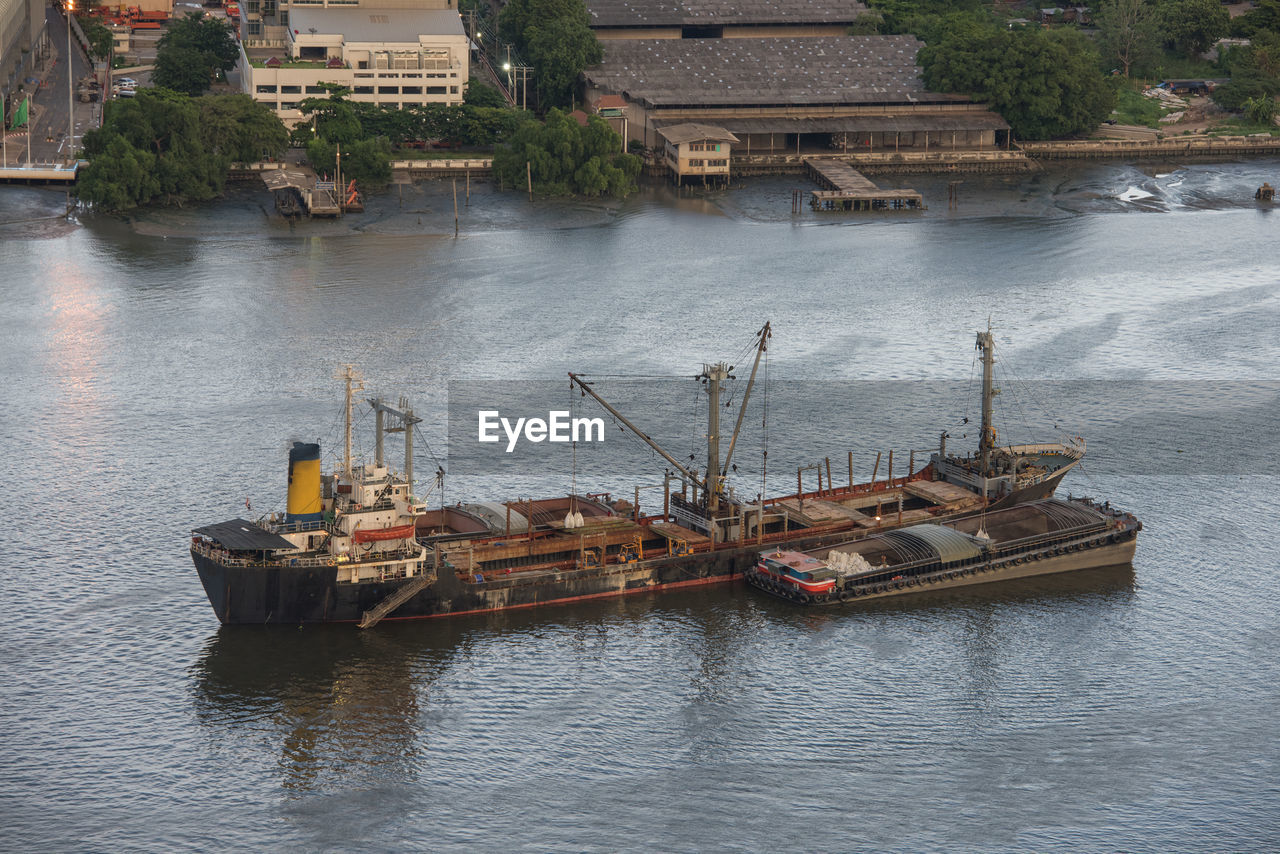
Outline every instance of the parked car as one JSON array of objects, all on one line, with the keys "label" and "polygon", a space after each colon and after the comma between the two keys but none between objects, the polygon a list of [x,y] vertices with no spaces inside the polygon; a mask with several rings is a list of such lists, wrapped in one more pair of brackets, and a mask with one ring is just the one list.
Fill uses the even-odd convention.
[{"label": "parked car", "polygon": [[136,88],[137,82],[134,78],[124,77],[115,79],[115,84],[122,88],[127,88],[131,89]]}]

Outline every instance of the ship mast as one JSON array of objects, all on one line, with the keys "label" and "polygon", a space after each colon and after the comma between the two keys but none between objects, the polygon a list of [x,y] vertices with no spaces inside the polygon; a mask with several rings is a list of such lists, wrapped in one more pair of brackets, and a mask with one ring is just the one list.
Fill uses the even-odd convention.
[{"label": "ship mast", "polygon": [[982,353],[983,373],[981,431],[979,443],[980,469],[985,478],[988,474],[991,453],[996,444],[996,433],[993,422],[993,397],[999,393],[993,386],[994,344],[989,325],[987,331],[977,333],[976,349]]},{"label": "ship mast", "polygon": [[345,364],[339,378],[345,380],[345,420],[344,443],[343,470],[348,482],[352,482],[353,477],[352,456],[353,392],[363,388],[362,380],[352,364]]},{"label": "ship mast", "polygon": [[721,362],[714,365],[704,365],[699,378],[705,379],[709,398],[707,448],[707,460],[705,488],[707,501],[707,508],[712,517],[718,509],[719,496],[723,479],[720,473],[719,450],[719,434],[720,384],[729,377],[729,366]]}]

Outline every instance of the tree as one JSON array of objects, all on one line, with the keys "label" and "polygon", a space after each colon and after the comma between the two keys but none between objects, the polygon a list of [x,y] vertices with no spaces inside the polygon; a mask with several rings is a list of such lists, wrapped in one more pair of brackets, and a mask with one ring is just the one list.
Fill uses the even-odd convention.
[{"label": "tree", "polygon": [[1167,44],[1193,59],[1205,51],[1220,38],[1226,36],[1230,28],[1230,16],[1219,0],[1166,0],[1160,9],[1160,27]]},{"label": "tree", "polygon": [[510,0],[499,15],[499,31],[502,38],[511,43],[533,64],[537,94],[551,105],[568,104],[572,95],[572,88],[583,69],[601,61],[603,51],[589,25],[590,19],[583,0]]},{"label": "tree", "polygon": [[1229,110],[1247,111],[1249,101],[1257,103],[1259,99],[1273,99],[1280,91],[1280,35],[1266,31],[1258,31],[1253,38],[1253,43],[1249,46],[1231,50],[1226,56],[1227,66],[1230,72],[1230,81],[1215,88],[1211,96],[1217,104]]},{"label": "tree", "polygon": [[603,57],[603,49],[584,19],[579,20],[575,17],[560,17],[537,23],[526,29],[526,53],[533,64],[539,105],[567,105],[572,100],[577,79],[585,68],[600,63]]},{"label": "tree", "polygon": [[473,76],[470,80],[464,96],[464,104],[472,106],[502,108],[507,106],[507,102],[499,91],[494,87]]},{"label": "tree", "polygon": [[[151,79],[157,86],[174,89],[195,96],[207,91],[213,78],[230,70],[238,62],[239,50],[231,25],[223,19],[203,17],[200,13],[192,12],[173,22],[158,44],[156,67]],[[174,54],[173,58],[166,59],[166,54]]]},{"label": "tree", "polygon": [[1047,30],[1032,28],[1013,30],[989,27],[958,31],[921,50],[920,61],[929,90],[964,93],[988,103],[1008,121],[1015,135],[1028,139],[1055,138],[1094,128],[1108,115],[1114,105],[1115,94],[1098,68],[1098,59],[1089,42],[1076,31],[1065,29]]},{"label": "tree", "polygon": [[200,50],[184,47],[172,47],[158,52],[152,76],[155,85],[195,97],[202,95],[211,87],[211,73],[205,61],[204,55]]},{"label": "tree", "polygon": [[[221,191],[226,179],[227,159],[211,153],[204,146],[196,104],[185,95],[164,89],[141,89],[135,98],[110,102],[103,127],[86,133],[83,144],[91,165],[85,170],[89,180],[87,188],[79,190],[86,199],[109,209],[121,209],[159,200],[179,203],[187,199],[209,199]],[[137,177],[136,169],[145,169],[145,181]]]},{"label": "tree", "polygon": [[518,128],[509,141],[495,149],[494,170],[503,182],[512,186],[524,186],[529,168],[536,190],[553,195],[577,194],[622,197],[634,190],[642,163],[641,158],[621,151],[621,137],[601,119],[592,115],[584,127],[557,108],[549,111],[545,122],[527,121]]},{"label": "tree", "polygon": [[1244,103],[1244,114],[1251,122],[1257,125],[1273,125],[1277,112],[1276,103],[1274,95],[1265,95],[1248,99]]},{"label": "tree", "polygon": [[1245,38],[1251,38],[1261,31],[1269,31],[1274,34],[1280,32],[1280,0],[1256,0],[1256,5],[1243,14],[1231,20],[1231,31],[1232,35]]},{"label": "tree", "polygon": [[385,138],[362,139],[350,144],[340,145],[318,137],[307,145],[307,159],[318,172],[335,175],[338,170],[338,155],[341,155],[341,176],[343,181],[355,180],[366,188],[386,186],[391,179],[390,158],[390,145]]},{"label": "tree", "polygon": [[85,143],[88,150],[92,136],[98,137],[97,154],[79,174],[76,187],[77,196],[93,206],[112,211],[131,208],[158,195],[160,191],[154,172],[154,156],[135,147],[118,134],[108,133],[95,129],[86,134]]},{"label": "tree", "polygon": [[308,97],[299,102],[299,109],[303,115],[312,117],[316,136],[335,143],[350,144],[364,137],[364,133],[354,105],[345,99],[348,89],[332,84],[320,84],[331,92],[328,98],[316,97]]},{"label": "tree", "polygon": [[1144,61],[1155,53],[1157,48],[1157,37],[1152,7],[1147,0],[1112,0],[1099,10],[1094,19],[1098,32],[1098,45],[1103,58],[1109,63],[1113,59],[1119,62],[1125,77],[1129,77],[1133,66]]},{"label": "tree", "polygon": [[98,18],[87,16],[77,16],[77,20],[89,44],[89,53],[95,59],[103,61],[109,58],[112,52],[114,41],[114,36],[101,22]]},{"label": "tree", "polygon": [[288,145],[288,132],[282,122],[269,107],[244,94],[224,95],[207,95],[197,100],[199,119],[206,148],[215,155],[224,156],[235,162],[255,162],[266,156],[280,156]]}]

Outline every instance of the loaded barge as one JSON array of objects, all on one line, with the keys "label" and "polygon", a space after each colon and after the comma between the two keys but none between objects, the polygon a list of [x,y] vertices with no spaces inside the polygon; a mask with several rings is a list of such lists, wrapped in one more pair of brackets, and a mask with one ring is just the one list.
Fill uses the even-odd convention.
[{"label": "loaded barge", "polygon": [[[946,434],[927,465],[894,478],[891,453],[886,477],[855,485],[833,485],[829,459],[824,483],[818,466],[818,488],[806,490],[799,470],[795,494],[744,501],[726,484],[743,416],[771,330],[767,323],[759,332],[751,373],[726,453],[720,452],[720,388],[733,366],[707,365],[700,376],[708,394],[707,459],[705,470],[676,460],[601,397],[586,378],[570,374],[571,383],[595,400],[667,461],[661,512],[644,515],[636,503],[603,494],[429,508],[413,491],[412,432],[418,420],[403,403],[398,410],[375,398],[368,401],[376,416],[375,458],[371,463],[352,460],[352,411],[361,380],[349,366],[345,373],[345,450],[333,473],[321,473],[318,444],[295,443],[290,454],[287,511],[254,520],[237,519],[193,529],[190,548],[193,561],[216,616],[225,624],[287,624],[347,622],[369,627],[384,619],[411,619],[484,612],[725,582],[751,575],[764,552],[804,552],[825,557],[898,528],[914,529],[960,519],[1047,497],[1083,454],[1082,443],[996,447],[991,417],[991,332],[977,335],[984,366],[983,425],[977,454],[962,457],[946,454]],[[382,452],[385,433],[404,434],[405,471],[393,471]]]},{"label": "loaded barge", "polygon": [[743,574],[747,583],[781,598],[807,605],[870,599],[1042,575],[1131,563],[1141,523],[1132,515],[1087,499],[1062,500],[1050,498],[947,522],[911,526],[805,552],[768,549],[761,552],[758,563]]}]

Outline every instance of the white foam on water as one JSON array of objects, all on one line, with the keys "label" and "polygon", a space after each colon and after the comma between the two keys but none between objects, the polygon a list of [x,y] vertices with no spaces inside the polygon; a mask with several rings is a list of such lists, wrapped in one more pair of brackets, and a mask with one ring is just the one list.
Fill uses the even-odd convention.
[{"label": "white foam on water", "polygon": [[1155,198],[1154,194],[1145,191],[1135,186],[1131,186],[1115,198],[1124,201],[1133,201],[1143,199]]}]

